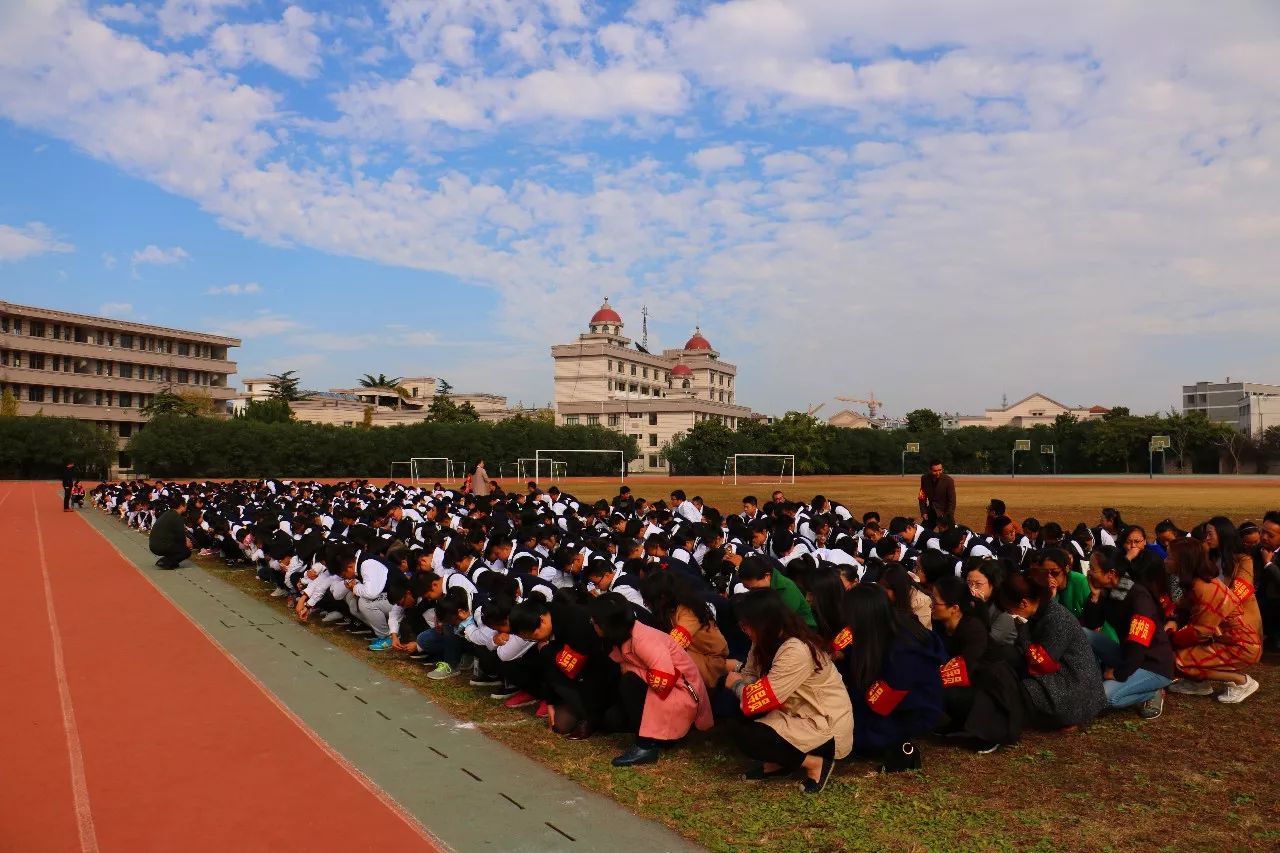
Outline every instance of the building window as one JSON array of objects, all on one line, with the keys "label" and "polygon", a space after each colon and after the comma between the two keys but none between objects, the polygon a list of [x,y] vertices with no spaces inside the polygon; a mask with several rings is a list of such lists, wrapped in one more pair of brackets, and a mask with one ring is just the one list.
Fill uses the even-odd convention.
[{"label": "building window", "polygon": [[650,412],[648,415],[648,421],[649,425],[654,426],[658,425],[658,414],[655,412]]},{"label": "building window", "polygon": [[31,321],[28,325],[28,335],[34,337],[45,337],[45,326],[43,322],[35,321]]},{"label": "building window", "polygon": [[616,414],[609,414],[608,417],[608,426],[613,427],[618,427],[620,424],[620,415]]},{"label": "building window", "polygon": [[648,435],[648,447],[658,447],[658,435],[652,433]]},{"label": "building window", "polygon": [[642,369],[643,378],[649,378],[649,371],[647,367],[646,367]]},{"label": "building window", "polygon": [[180,356],[190,356],[190,345],[187,343],[179,343],[177,347],[177,354]]},{"label": "building window", "polygon": [[607,370],[608,372],[612,372],[613,368],[613,361],[614,360],[611,359],[607,360]]},{"label": "building window", "polygon": [[[127,408],[132,407],[132,394],[128,392],[120,392],[118,396],[118,405],[123,408]],[[121,434],[124,435],[123,431]]]},{"label": "building window", "polygon": [[125,363],[121,363],[119,367],[119,374],[121,378],[133,378],[134,374],[134,368],[132,364]]},{"label": "building window", "polygon": [[599,415],[592,414],[586,416],[586,425],[591,426],[599,426]]},{"label": "building window", "polygon": [[43,386],[30,385],[27,389],[28,393],[28,400],[31,402],[44,402],[45,396],[45,390]]},{"label": "building window", "polygon": [[45,356],[42,354],[36,353],[31,353],[28,357],[30,369],[45,369]]},{"label": "building window", "polygon": [[575,415],[565,416],[564,421],[565,425],[579,425],[579,416]]},{"label": "building window", "polygon": [[190,377],[188,370],[177,370],[177,382],[180,384],[189,384]]},{"label": "building window", "polygon": [[655,454],[649,454],[648,459],[648,467],[653,468],[661,467],[661,460],[659,456]]},{"label": "building window", "polygon": [[126,349],[132,349],[134,346],[134,339],[133,335],[125,334],[120,334],[120,347]]},{"label": "building window", "polygon": [[630,367],[630,375],[635,376],[637,372],[635,364],[631,364]]},{"label": "building window", "polygon": [[95,392],[95,405],[101,406],[109,404],[109,398],[104,395],[104,392],[99,390]]}]

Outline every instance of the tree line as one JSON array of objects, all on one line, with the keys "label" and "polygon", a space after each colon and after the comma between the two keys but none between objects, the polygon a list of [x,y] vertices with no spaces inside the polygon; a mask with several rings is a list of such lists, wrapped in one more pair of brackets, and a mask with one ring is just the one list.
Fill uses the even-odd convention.
[{"label": "tree line", "polygon": [[[1063,414],[1052,423],[1027,427],[968,427],[944,432],[940,415],[924,408],[908,414],[905,429],[839,429],[805,413],[791,412],[773,422],[741,421],[736,432],[714,421],[702,421],[667,444],[662,451],[674,475],[718,475],[724,471],[727,457],[742,453],[794,454],[797,474],[894,474],[902,471],[917,472],[930,460],[940,459],[950,472],[969,474],[1022,474],[1145,473],[1153,463],[1156,472],[1219,473],[1223,459],[1227,473],[1237,473],[1256,462],[1259,470],[1280,470],[1280,429],[1272,428],[1257,442],[1223,424],[1211,423],[1203,414],[1172,412],[1137,417],[1121,406],[1100,419],[1083,421]],[[1148,450],[1152,436],[1169,436],[1170,449],[1149,458]],[[1017,440],[1030,440],[1031,451],[1011,453]],[[919,453],[903,455],[907,443],[919,443]],[[1052,445],[1054,454],[1040,452]]]}]

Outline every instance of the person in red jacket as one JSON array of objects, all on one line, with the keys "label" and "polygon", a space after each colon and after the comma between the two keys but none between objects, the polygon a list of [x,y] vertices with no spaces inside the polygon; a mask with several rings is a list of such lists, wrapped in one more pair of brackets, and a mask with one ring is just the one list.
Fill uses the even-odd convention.
[{"label": "person in red jacket", "polygon": [[925,528],[934,529],[939,517],[954,517],[956,506],[956,494],[954,480],[944,472],[941,460],[932,460],[929,465],[929,470],[921,476],[918,497],[921,518]]}]

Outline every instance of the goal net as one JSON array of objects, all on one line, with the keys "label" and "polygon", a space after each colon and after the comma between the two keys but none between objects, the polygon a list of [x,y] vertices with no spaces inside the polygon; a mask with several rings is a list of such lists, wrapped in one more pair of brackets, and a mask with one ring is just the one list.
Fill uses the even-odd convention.
[{"label": "goal net", "polygon": [[770,484],[795,483],[795,456],[790,454],[736,454],[726,458],[721,480],[722,484],[731,482],[736,486],[740,481],[749,483]]},{"label": "goal net", "polygon": [[[535,451],[535,471],[554,458],[562,467],[559,477],[569,476],[569,462],[573,463],[573,476],[618,476],[620,482],[625,481],[626,473],[626,462],[624,450],[577,449],[544,449]],[[571,458],[564,459],[565,455]]]},{"label": "goal net", "polygon": [[519,459],[515,462],[517,479],[526,480],[543,480],[553,482],[566,476],[567,462],[557,459],[528,457]]},{"label": "goal net", "polygon": [[391,463],[390,480],[395,481],[398,474],[412,481],[413,477],[413,467],[411,461],[396,461]]},{"label": "goal net", "polygon": [[424,480],[440,480],[452,482],[454,475],[454,464],[448,457],[413,457],[409,462],[411,469],[411,479],[413,484],[417,485]]}]

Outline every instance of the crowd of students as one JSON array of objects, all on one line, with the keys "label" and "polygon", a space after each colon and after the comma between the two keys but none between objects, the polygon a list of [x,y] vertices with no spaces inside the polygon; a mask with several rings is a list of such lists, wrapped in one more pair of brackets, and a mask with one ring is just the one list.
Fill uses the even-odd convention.
[{"label": "crowd of students", "polygon": [[1166,520],[1149,533],[1108,507],[1095,527],[1015,519],[994,499],[979,530],[930,509],[922,518],[860,514],[820,495],[802,503],[776,491],[766,503],[748,495],[729,513],[678,490],[652,504],[623,486],[612,501],[587,502],[532,482],[508,494],[495,481],[490,494],[360,481],[332,485],[270,480],[261,482],[100,484],[92,502],[149,535],[158,566],[172,569],[193,552],[252,569],[303,621],[318,620],[371,639],[370,649],[423,661],[434,681],[464,676],[511,709],[531,707],[556,733],[573,740],[616,731],[635,735],[632,747],[612,760],[619,767],[650,763],[696,728],[729,727],[732,741],[750,763],[745,776],[760,780],[799,776],[806,792],[822,791],[835,761],[853,753],[875,759],[888,771],[919,766],[921,737],[937,733],[983,753],[1017,741],[1025,727],[1073,731],[1106,710],[1135,707],[1145,720],[1161,716],[1167,691],[1239,704],[1259,688],[1248,670],[1280,636],[1280,512],[1268,512],[1259,525],[1215,517],[1185,532]]}]

